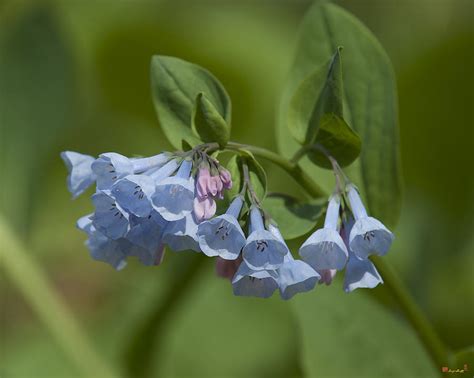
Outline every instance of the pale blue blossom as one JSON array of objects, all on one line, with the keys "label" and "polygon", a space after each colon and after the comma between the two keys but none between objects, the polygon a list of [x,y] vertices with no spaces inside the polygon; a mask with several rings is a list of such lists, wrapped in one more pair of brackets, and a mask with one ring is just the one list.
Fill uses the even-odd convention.
[{"label": "pale blue blossom", "polygon": [[384,281],[383,280],[372,262],[368,259],[360,259],[350,252],[349,259],[346,268],[343,287],[345,292],[351,292],[356,289],[361,288],[373,288]]},{"label": "pale blue blossom", "polygon": [[90,217],[93,215],[88,215],[81,218],[77,221],[77,227],[88,234],[89,238],[86,242],[86,246],[87,246],[93,259],[107,263],[117,270],[123,269],[126,265],[127,252],[125,248],[126,246],[120,241],[111,239],[104,235],[95,228]]},{"label": "pale blue blossom", "polygon": [[151,199],[155,191],[156,186],[160,181],[169,176],[177,169],[177,162],[173,159],[160,168],[150,173],[137,174],[129,175],[117,181],[111,188],[111,192],[118,204],[128,212],[139,217],[147,217],[153,210]]},{"label": "pale blue blossom", "polygon": [[92,169],[97,178],[97,189],[102,190],[107,190],[118,180],[129,175],[134,173],[132,160],[118,153],[111,152],[100,154],[99,157],[92,164]]},{"label": "pale blue blossom", "polygon": [[131,255],[137,256],[144,265],[156,265],[160,263],[163,255],[164,248],[163,237],[163,232],[168,222],[163,219],[157,212],[153,211],[149,216],[145,218],[131,217],[130,221],[131,225],[131,230],[126,234],[126,239],[136,246],[141,247],[138,249],[134,249],[131,253]]},{"label": "pale blue blossom", "polygon": [[154,195],[152,197],[153,206],[160,214],[163,218],[169,221],[175,221],[183,218],[193,210],[194,192],[194,181],[191,176],[192,162],[188,160],[184,160],[175,176],[169,177],[162,180],[156,186]]},{"label": "pale blue blossom", "polygon": [[249,267],[256,270],[261,269],[273,270],[278,268],[284,261],[284,257],[288,252],[286,245],[283,243],[270,232],[265,230],[260,210],[256,207],[252,207],[250,213],[250,233],[242,252],[243,258]]},{"label": "pale blue blossom", "polygon": [[163,242],[170,247],[171,250],[176,252],[180,251],[191,250],[198,252],[201,251],[197,235],[198,225],[192,213],[191,213],[177,221],[169,222],[164,230]]},{"label": "pale blue blossom", "polygon": [[[383,280],[372,262],[368,259],[361,259],[357,257],[349,247],[349,260],[346,266],[346,268],[343,287],[345,292],[350,292],[359,288],[373,288],[384,281]],[[345,242],[348,246],[349,236],[354,225],[354,220],[351,216],[344,224],[342,230],[342,235]]]},{"label": "pale blue blossom", "polygon": [[278,273],[273,270],[255,270],[249,267],[244,260],[239,267],[232,281],[233,291],[234,295],[239,296],[251,296],[265,298],[270,297],[278,287]]},{"label": "pale blue blossom", "polygon": [[73,199],[77,197],[90,187],[96,180],[96,176],[92,170],[91,166],[95,159],[92,156],[86,155],[71,151],[63,151],[61,156],[68,170],[67,185],[69,190],[73,196]]},{"label": "pale blue blossom", "polygon": [[[284,263],[278,268],[278,284],[281,297],[286,300],[291,298],[298,293],[310,291],[315,287],[321,277],[313,268],[303,261],[294,259],[289,250],[288,251],[284,258]],[[271,233],[281,241],[284,243],[284,240],[278,228],[270,223],[268,228]]]},{"label": "pale blue blossom", "polygon": [[92,218],[94,227],[111,239],[118,239],[125,236],[129,229],[129,214],[117,204],[114,198],[104,192],[97,192],[92,196],[92,200],[95,206],[95,211]]},{"label": "pale blue blossom", "polygon": [[300,248],[299,253],[303,260],[313,267],[317,271],[329,269],[333,269],[340,270],[344,268],[348,258],[348,251],[337,229],[338,225],[340,202],[340,197],[335,195],[330,198],[326,214],[325,222],[323,228],[318,230],[311,235]]},{"label": "pale blue blossom", "polygon": [[246,238],[238,221],[238,219],[243,203],[242,197],[238,196],[232,202],[225,214],[216,217],[201,223],[198,228],[198,236],[201,249],[206,256],[219,256],[224,259],[229,260],[233,260],[237,258],[246,242]]},{"label": "pale blue blossom", "polygon": [[374,218],[368,216],[359,194],[354,186],[350,185],[347,189],[347,193],[353,214],[355,218],[355,222],[350,234],[349,241],[350,248],[358,258],[364,259],[372,254],[385,255],[389,250],[394,238],[394,236],[381,222]]}]

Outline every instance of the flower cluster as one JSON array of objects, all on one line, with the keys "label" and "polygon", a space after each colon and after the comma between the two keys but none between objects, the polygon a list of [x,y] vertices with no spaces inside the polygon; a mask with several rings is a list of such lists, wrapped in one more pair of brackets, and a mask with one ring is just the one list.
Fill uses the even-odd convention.
[{"label": "flower cluster", "polygon": [[[190,250],[200,251],[197,235],[198,222],[213,217],[216,210],[214,198],[222,198],[222,191],[232,186],[230,174],[214,159],[202,153],[182,156],[167,153],[145,158],[129,158],[116,153],[104,153],[97,158],[69,151],[61,154],[69,172],[67,181],[69,190],[75,198],[84,192],[87,188],[96,183],[96,191],[91,197],[96,211],[81,218],[77,223],[78,228],[87,233],[89,237],[86,243],[93,258],[108,263],[118,270],[125,267],[127,258],[135,255],[144,265],[156,265],[161,263],[165,244],[175,251]],[[210,176],[209,169],[211,163],[217,174]]]},{"label": "flower cluster", "polygon": [[358,288],[373,288],[383,281],[372,262],[368,258],[370,254],[385,255],[388,251],[394,238],[393,234],[378,220],[368,216],[355,185],[349,184],[346,188],[343,199],[347,198],[350,206],[350,210],[346,207],[341,218],[341,196],[337,194],[333,195],[329,200],[324,226],[312,234],[301,247],[299,251],[300,257],[321,274],[321,281],[329,285],[338,271],[345,268],[344,285],[344,291],[350,292]]},{"label": "flower cluster", "polygon": [[[223,191],[232,187],[232,176],[216,160],[203,151],[194,149],[186,153],[164,153],[146,158],[129,158],[116,153],[101,154],[97,159],[74,152],[63,152],[62,157],[69,171],[68,188],[75,198],[96,182],[96,192],[91,196],[96,211],[78,220],[77,227],[88,234],[87,245],[93,258],[107,263],[119,270],[125,266],[128,257],[137,257],[144,265],[158,265],[162,262],[165,245],[174,251],[192,250],[217,259],[217,274],[231,280],[234,294],[240,296],[270,297],[278,289],[283,299],[288,299],[299,293],[311,290],[319,283],[330,284],[339,270],[345,269],[344,290],[349,292],[357,288],[372,288],[383,281],[368,256],[372,254],[386,255],[394,236],[380,221],[368,216],[356,188],[351,183],[330,197],[323,227],[312,234],[299,249],[300,260],[294,259],[276,224],[263,210],[248,181],[244,183],[243,190],[232,200],[225,214],[216,216],[216,199],[223,199]],[[246,207],[245,196],[246,192],[249,196],[250,207]],[[248,226],[247,235],[242,227],[246,222]]]}]

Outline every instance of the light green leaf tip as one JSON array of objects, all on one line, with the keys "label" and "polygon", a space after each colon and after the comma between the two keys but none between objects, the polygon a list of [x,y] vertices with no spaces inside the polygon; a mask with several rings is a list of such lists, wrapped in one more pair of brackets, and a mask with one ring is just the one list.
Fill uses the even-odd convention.
[{"label": "light green leaf tip", "polygon": [[181,148],[183,139],[192,146],[202,143],[201,137],[192,129],[195,100],[199,93],[205,93],[208,100],[225,121],[230,125],[231,111],[231,101],[223,86],[216,77],[203,68],[195,64],[174,57],[155,55],[151,61],[151,88],[154,105],[161,128],[172,145],[176,148]]},{"label": "light green leaf tip", "polygon": [[193,115],[193,121],[192,128],[199,136],[202,141],[207,142],[217,142],[221,148],[224,148],[230,137],[230,126],[219,113],[215,107],[202,91],[196,97]]}]

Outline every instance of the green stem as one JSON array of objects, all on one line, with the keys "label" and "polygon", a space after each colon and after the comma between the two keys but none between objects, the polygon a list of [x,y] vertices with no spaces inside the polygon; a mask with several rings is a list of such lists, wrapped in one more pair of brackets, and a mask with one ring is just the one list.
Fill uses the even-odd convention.
[{"label": "green stem", "polygon": [[437,368],[449,364],[450,352],[446,347],[434,329],[432,325],[409,293],[407,288],[394,270],[386,261],[379,257],[375,256],[371,258],[382,277],[387,288],[396,301],[400,306],[405,316],[409,321],[430,355],[431,358]]},{"label": "green stem", "polygon": [[[387,288],[398,304],[407,319],[419,337],[429,354],[436,367],[444,366],[449,362],[450,352],[446,347],[433,327],[409,293],[409,292],[399,277],[388,263],[380,258],[374,257],[373,260],[376,266],[384,280]],[[281,156],[275,153],[259,147],[229,142],[227,148],[235,150],[243,149],[251,152],[255,155],[266,159],[281,167],[291,175],[310,196],[319,197],[326,195],[322,189],[308,176],[303,172],[301,168],[296,162],[306,153],[306,149],[302,149],[297,152],[291,162]]]},{"label": "green stem", "polygon": [[2,243],[0,250],[0,257],[6,273],[34,310],[69,356],[85,377],[119,377],[117,373],[111,370],[101,358],[99,353],[93,348],[87,339],[85,333],[75,321],[73,315],[48,281],[41,269],[32,258],[10,228],[5,220],[0,215],[0,239]]},{"label": "green stem", "polygon": [[263,158],[277,165],[284,170],[295,179],[298,184],[311,196],[317,198],[322,197],[326,195],[323,189],[310,178],[302,169],[298,164],[292,163],[280,155],[266,149],[260,147],[232,142],[229,142],[226,147],[231,150],[246,150],[251,152],[256,156]]}]

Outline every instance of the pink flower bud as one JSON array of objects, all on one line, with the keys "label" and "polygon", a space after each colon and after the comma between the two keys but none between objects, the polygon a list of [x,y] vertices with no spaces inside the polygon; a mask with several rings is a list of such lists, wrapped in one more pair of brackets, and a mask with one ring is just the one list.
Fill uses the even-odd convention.
[{"label": "pink flower bud", "polygon": [[216,203],[213,198],[202,198],[196,197],[194,200],[194,213],[197,221],[199,222],[203,220],[209,219],[215,215],[216,211]]},{"label": "pink flower bud", "polygon": [[226,189],[231,189],[232,187],[232,180],[231,175],[229,171],[225,169],[221,169],[219,172],[220,178],[223,184],[223,187]]},{"label": "pink flower bud", "polygon": [[196,189],[198,197],[203,198],[207,198],[209,191],[211,178],[209,170],[206,168],[201,168],[198,173],[198,177],[196,185]]},{"label": "pink flower bud", "polygon": [[234,276],[238,268],[242,262],[242,258],[240,254],[237,259],[233,260],[225,260],[218,256],[216,259],[216,272],[217,276],[231,280]]}]

